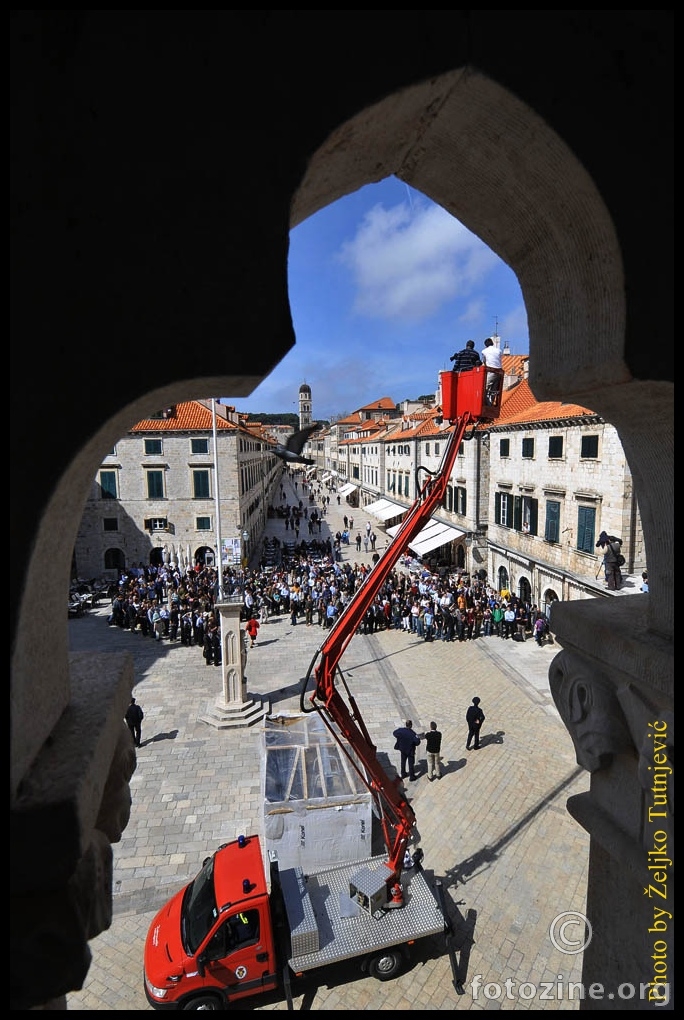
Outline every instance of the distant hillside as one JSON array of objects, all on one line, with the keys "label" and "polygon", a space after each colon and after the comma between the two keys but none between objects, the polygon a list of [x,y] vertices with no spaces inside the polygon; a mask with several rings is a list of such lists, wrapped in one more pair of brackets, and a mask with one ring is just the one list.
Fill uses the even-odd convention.
[{"label": "distant hillside", "polygon": [[299,425],[299,419],[297,414],[291,413],[280,414],[252,413],[247,414],[247,422],[258,422],[268,425],[286,425],[291,426],[296,429]]},{"label": "distant hillside", "polygon": [[[296,431],[299,427],[299,419],[298,415],[294,413],[274,414],[269,414],[249,413],[247,416],[247,423],[254,422],[259,422],[265,425],[285,425],[293,427]],[[328,427],[329,423],[321,421],[316,423],[322,428]]]}]

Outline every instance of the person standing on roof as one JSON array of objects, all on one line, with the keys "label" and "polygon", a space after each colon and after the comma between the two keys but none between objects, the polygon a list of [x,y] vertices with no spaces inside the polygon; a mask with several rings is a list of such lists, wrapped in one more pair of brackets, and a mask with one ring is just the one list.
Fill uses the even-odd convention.
[{"label": "person standing on roof", "polygon": [[475,348],[475,342],[469,339],[466,343],[465,348],[460,351],[453,354],[449,361],[454,362],[453,371],[458,372],[467,370],[482,365],[482,361]]}]

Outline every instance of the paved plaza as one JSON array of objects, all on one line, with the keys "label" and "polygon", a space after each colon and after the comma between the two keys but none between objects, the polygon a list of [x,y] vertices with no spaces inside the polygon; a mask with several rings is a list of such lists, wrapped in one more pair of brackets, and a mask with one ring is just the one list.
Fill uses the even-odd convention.
[{"label": "paved plaza", "polygon": [[[566,799],[589,788],[589,776],[576,765],[572,742],[557,713],[548,688],[548,669],[560,646],[482,637],[462,643],[427,642],[397,630],[353,637],[341,665],[380,756],[392,773],[400,765],[391,732],[409,717],[420,734],[434,718],[442,732],[443,779],[430,783],[426,778],[424,744],[419,749],[419,779],[407,788],[417,820],[414,844],[424,849],[424,870],[442,880],[457,935],[459,991],[441,938],[414,945],[410,967],[394,981],[382,983],[361,973],[354,960],[336,965],[293,986],[295,1010],[579,1009],[568,985],[581,979],[582,953],[563,953],[555,920],[564,914],[571,919],[585,911],[589,837],[566,812]],[[200,648],[164,643],[107,625],[108,606],[69,622],[71,650],[131,652],[135,665],[135,696],[145,711],[137,767],[131,781],[132,815],[120,842],[114,846],[114,915],[111,927],[90,943],[93,959],[83,990],[67,995],[68,1010],[150,1010],[143,989],[143,945],[156,910],[197,872],[206,856],[240,833],[263,832],[262,727],[220,730],[201,720],[222,692],[221,669],[205,665]],[[327,632],[280,615],[263,624],[245,670],[249,698],[267,703],[273,714],[299,712],[299,687]],[[466,751],[465,710],[476,694],[486,715],[479,751]],[[366,522],[362,512],[337,503],[333,493],[321,537],[342,529],[342,514],[352,512],[357,526]],[[288,1008],[275,994],[239,1005],[247,1010]],[[369,555],[343,545],[343,559],[368,563]],[[267,533],[286,540],[284,520],[268,521]],[[382,552],[385,540],[379,525],[374,525]],[[299,500],[287,480],[289,502]]]}]

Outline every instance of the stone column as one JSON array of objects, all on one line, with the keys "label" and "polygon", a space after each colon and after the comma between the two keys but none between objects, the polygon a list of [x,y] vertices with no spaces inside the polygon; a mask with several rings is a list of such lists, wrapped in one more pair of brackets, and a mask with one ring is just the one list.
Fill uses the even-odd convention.
[{"label": "stone column", "polygon": [[[644,600],[653,596],[633,596],[554,603],[551,616],[554,633],[564,647],[550,665],[549,682],[554,700],[575,747],[577,763],[591,774],[590,791],[568,798],[567,810],[591,836],[587,912],[593,931],[585,935],[582,976],[585,989],[600,981],[604,988],[644,987],[647,993],[620,1004],[625,1009],[673,1008],[671,991],[674,974],[674,723],[672,691],[671,650],[668,643],[649,631]],[[586,1000],[579,1009],[615,1009],[614,1004]]]},{"label": "stone column", "polygon": [[243,630],[240,626],[240,613],[243,603],[242,596],[228,596],[224,602],[214,606],[220,615],[222,660],[221,664],[222,684],[222,691],[205,715],[201,716],[201,720],[220,729],[249,726],[263,719],[270,711],[270,703],[266,701],[258,701],[248,698],[246,686],[245,668],[247,659],[246,645]]}]

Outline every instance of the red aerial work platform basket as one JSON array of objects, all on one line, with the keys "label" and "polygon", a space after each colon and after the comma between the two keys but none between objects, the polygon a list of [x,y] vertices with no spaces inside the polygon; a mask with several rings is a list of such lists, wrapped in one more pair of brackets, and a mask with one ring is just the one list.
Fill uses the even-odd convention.
[{"label": "red aerial work platform basket", "polygon": [[[468,413],[474,418],[490,420],[498,417],[503,379],[503,371],[479,366],[462,372],[446,371],[440,373],[442,412],[444,419],[454,421]],[[495,373],[497,377],[495,387],[490,379],[487,388],[487,378]]]}]

